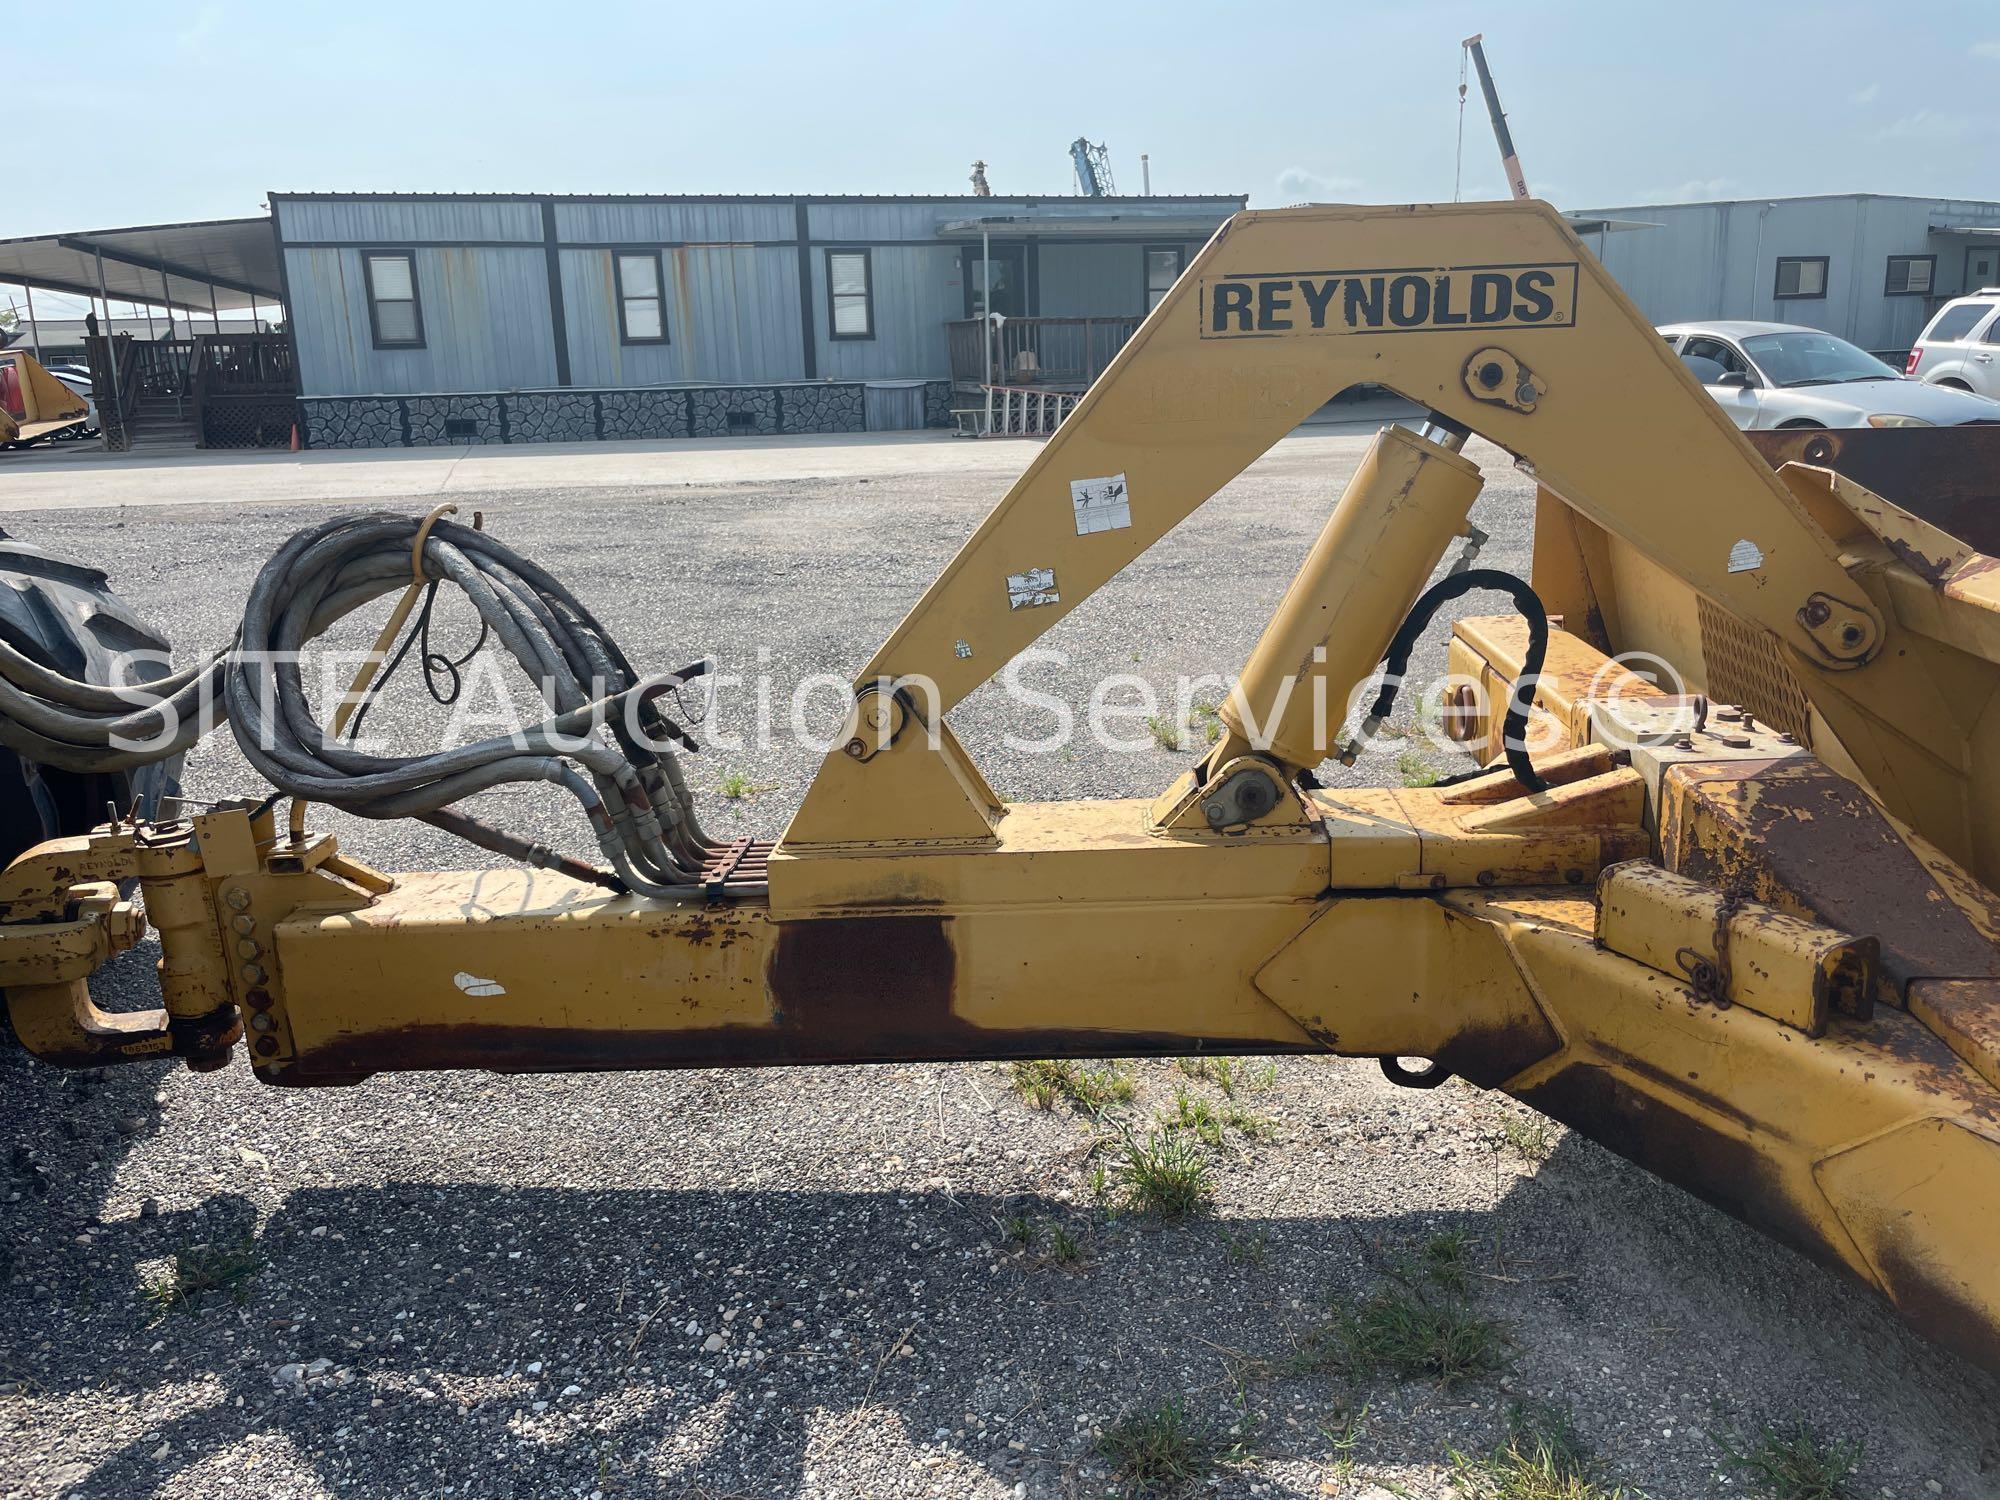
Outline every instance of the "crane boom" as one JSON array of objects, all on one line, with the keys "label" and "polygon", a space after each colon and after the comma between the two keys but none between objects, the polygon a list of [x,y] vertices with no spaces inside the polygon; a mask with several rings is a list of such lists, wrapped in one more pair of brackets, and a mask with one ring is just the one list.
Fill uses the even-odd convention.
[{"label": "crane boom", "polygon": [[1486,104],[1512,197],[1517,200],[1529,199],[1530,194],[1511,135],[1483,49],[1483,34],[1475,34],[1463,40],[1462,47],[1471,54]]}]

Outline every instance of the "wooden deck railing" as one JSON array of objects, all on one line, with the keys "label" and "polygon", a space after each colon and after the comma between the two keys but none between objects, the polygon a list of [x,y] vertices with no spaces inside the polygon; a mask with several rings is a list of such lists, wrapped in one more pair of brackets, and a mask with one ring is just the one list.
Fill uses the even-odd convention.
[{"label": "wooden deck railing", "polygon": [[954,320],[946,324],[952,380],[955,385],[976,386],[990,383],[1015,387],[1049,387],[1079,391],[1089,386],[1117,354],[1144,319],[1137,315],[1080,317],[1024,317],[1004,319],[989,339],[982,319]]}]

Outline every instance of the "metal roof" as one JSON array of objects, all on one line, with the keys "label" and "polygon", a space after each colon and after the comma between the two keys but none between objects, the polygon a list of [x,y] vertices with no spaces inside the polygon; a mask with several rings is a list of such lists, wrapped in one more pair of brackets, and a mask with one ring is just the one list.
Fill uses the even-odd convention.
[{"label": "metal roof", "polygon": [[[1079,237],[1102,236],[1132,237],[1136,232],[1170,238],[1209,237],[1229,214],[1218,211],[1204,215],[1086,213],[1070,212],[1042,213],[999,213],[945,221],[938,224],[936,232],[942,238],[978,238],[983,232],[1058,233]],[[1087,199],[1080,202],[1103,203],[1107,199]]]},{"label": "metal roof", "polygon": [[210,306],[231,310],[282,300],[279,264],[271,218],[264,216],[88,231],[0,240],[0,281],[88,297],[104,293],[115,300],[176,306],[207,312]]},{"label": "metal roof", "polygon": [[1982,236],[2000,236],[2000,225],[1966,225],[1933,223],[1930,227],[1930,232]]},{"label": "metal roof", "polygon": [[1578,213],[1564,213],[1573,231],[1580,234],[1607,232],[1626,232],[1665,227],[1658,223],[1628,219],[1608,218],[1601,215]]},{"label": "metal roof", "polygon": [[1083,196],[1076,194],[878,194],[775,193],[753,194],[590,194],[562,193],[301,191],[269,193],[270,201],[408,201],[431,202],[486,201],[579,203],[598,202],[709,203],[748,203],[865,204],[870,203],[1067,204],[1075,205],[1214,202],[1219,201],[1247,202],[1247,195],[1226,193]]}]

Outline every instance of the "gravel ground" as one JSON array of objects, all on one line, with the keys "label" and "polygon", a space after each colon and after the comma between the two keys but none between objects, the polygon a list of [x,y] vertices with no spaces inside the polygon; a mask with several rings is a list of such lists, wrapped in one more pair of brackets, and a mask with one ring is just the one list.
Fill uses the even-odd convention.
[{"label": "gravel ground", "polygon": [[[1867,1295],[1507,1100],[1461,1086],[1399,1092],[1367,1064],[1299,1058],[1246,1066],[1229,1086],[1158,1061],[1126,1070],[1135,1095],[1095,1117],[1064,1102],[1038,1110],[992,1065],[909,1066],[548,1078],[398,1077],[303,1095],[260,1087],[243,1068],[200,1078],[166,1065],[66,1075],[0,1052],[0,1121],[12,1153],[0,1183],[0,1493],[9,1496],[1084,1496],[1115,1490],[1097,1436],[1122,1413],[1176,1396],[1226,1451],[1198,1495],[1454,1496],[1454,1455],[1490,1452],[1514,1400],[1566,1408],[1609,1484],[1665,1499],[1753,1492],[1717,1471],[1717,1429],[1796,1417],[1864,1446],[1856,1496],[2000,1495],[1997,1382],[1912,1336]],[[489,526],[573,584],[643,664],[672,667],[701,654],[774,681],[777,719],[810,673],[854,671],[1006,486],[883,476],[839,481],[507,495],[484,504]],[[1289,441],[1049,636],[1075,664],[1033,673],[1035,686],[1076,698],[1101,669],[1160,682],[1239,666],[1363,443],[1317,436]],[[322,507],[263,508],[15,513],[12,533],[112,569],[117,588],[190,650],[224,640],[257,564]],[[1363,1298],[1442,1233],[1469,1243],[1469,1302],[1507,1334],[1505,1367],[1458,1386],[1302,1369],[1331,1298]],[[1047,728],[989,687],[954,715],[960,735],[1002,793],[1018,799],[1151,794],[1181,759],[1159,748],[1029,755],[1005,738]],[[1238,1112],[1213,1150],[1214,1205],[1180,1224],[1121,1209],[1096,1182],[1120,1135],[1181,1106]],[[712,749],[690,764],[712,832],[780,833],[818,758],[781,734],[776,744]],[[1526,570],[1530,487],[1486,448],[1485,564]],[[483,862],[432,829],[339,821],[348,848],[391,870]],[[175,1254],[201,1245],[228,1256],[241,1281],[166,1310],[148,1298]],[[497,798],[496,819],[588,853],[558,798]],[[192,758],[190,789],[216,798],[257,789],[225,735]],[[444,715],[407,682],[376,714],[385,736],[426,735]],[[102,993],[140,1003],[144,948],[101,982]],[[754,721],[754,695],[736,697],[700,733],[712,742]],[[734,802],[719,793],[731,772],[756,790]],[[468,639],[448,610],[443,644]]]}]

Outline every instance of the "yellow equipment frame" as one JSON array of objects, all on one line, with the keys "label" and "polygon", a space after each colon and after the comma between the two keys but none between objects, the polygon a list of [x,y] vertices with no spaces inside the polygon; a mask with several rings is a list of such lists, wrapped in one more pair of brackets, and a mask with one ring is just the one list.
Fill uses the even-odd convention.
[{"label": "yellow equipment frame", "polygon": [[[1380,1057],[1399,1081],[1500,1087],[1875,1287],[1932,1334],[2000,1365],[2000,1275],[1991,1252],[2000,1200],[2000,907],[1983,884],[2000,866],[1988,725],[2000,636],[1983,560],[1894,506],[1820,472],[1763,464],[1551,209],[1525,204],[1238,214],[1213,240],[860,676],[852,719],[781,842],[682,902],[620,896],[540,871],[381,875],[241,807],[168,827],[118,825],[30,852],[0,878],[0,980],[22,1041],[56,1062],[171,1054],[220,1066],[242,1025],[257,1074],[280,1085],[338,1084],[389,1069],[567,1070],[932,1058],[1306,1051]],[[1379,437],[1243,673],[1221,743],[1155,800],[1002,805],[943,720],[951,708],[1330,397],[1369,381],[1427,404],[1430,423]],[[1577,623],[1554,633],[1535,704],[1547,736],[1533,793],[1503,769],[1446,788],[1325,791],[1307,778],[1477,495],[1478,472],[1455,451],[1470,430],[1508,449],[1543,485],[1536,577]],[[1784,665],[1820,726],[1814,749],[1731,708],[1672,697],[1608,659],[1591,608],[1615,595],[1632,617],[1704,601]],[[110,1018],[90,1004],[88,975],[141,928],[114,882],[137,877],[162,937],[163,1010]],[[1461,621],[1453,664],[1506,693],[1528,651],[1518,620]],[[1622,548],[1622,592],[1590,556]],[[1458,726],[1474,742],[1498,732],[1474,710]]]}]

